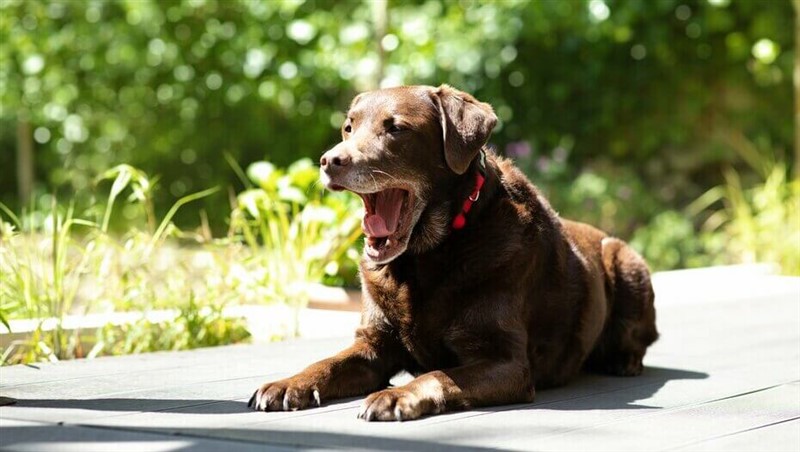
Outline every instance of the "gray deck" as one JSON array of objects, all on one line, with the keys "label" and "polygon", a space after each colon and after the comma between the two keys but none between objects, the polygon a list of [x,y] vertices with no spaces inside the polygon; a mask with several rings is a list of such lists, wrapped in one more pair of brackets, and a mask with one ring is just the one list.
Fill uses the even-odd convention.
[{"label": "gray deck", "polygon": [[0,369],[0,396],[18,398],[17,405],[0,407],[0,450],[36,451],[177,450],[237,451],[348,447],[387,450],[517,449],[524,450],[800,450],[800,278],[783,278],[730,269],[665,273],[656,276],[658,322],[662,337],[645,357],[646,370],[641,377],[625,378],[585,375],[567,387],[539,392],[533,404],[498,407],[441,415],[403,423],[368,423],[355,419],[360,398],[328,403],[321,408],[287,413],[262,413],[249,411],[245,404],[256,386],[266,380],[284,377],[346,345],[351,339],[307,340],[261,345],[242,345],[175,353],[161,353]]}]

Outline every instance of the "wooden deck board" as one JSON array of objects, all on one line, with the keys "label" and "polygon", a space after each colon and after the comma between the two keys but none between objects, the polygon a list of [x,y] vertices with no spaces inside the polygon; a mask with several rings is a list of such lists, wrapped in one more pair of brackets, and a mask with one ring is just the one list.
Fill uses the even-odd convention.
[{"label": "wooden deck board", "polygon": [[275,452],[284,452],[296,449],[283,446],[264,445],[202,438],[179,437],[162,434],[77,426],[60,426],[51,424],[3,419],[0,424],[3,434],[0,440],[0,449],[18,452],[64,451],[75,452],[118,452],[150,450],[159,451],[191,450],[195,452],[260,452],[264,451]]},{"label": "wooden deck board", "polygon": [[784,450],[791,451],[800,450],[800,419],[794,419],[717,437],[704,439],[697,442],[688,444],[676,450],[715,451],[730,451],[734,450],[746,452],[762,452],[767,444],[780,444]]},{"label": "wooden deck board", "polygon": [[[244,406],[254,388],[263,381],[289,375],[316,360],[343,348],[351,339],[305,340],[263,345],[243,345],[200,350],[37,365],[38,369],[21,366],[0,369],[0,395],[19,399],[17,405],[0,407],[0,448],[11,450],[73,450],[76,445],[99,449],[114,443],[137,450],[226,450],[351,447],[387,450],[492,450],[800,450],[800,278],[716,274],[710,279],[705,270],[656,275],[658,322],[662,337],[647,354],[645,374],[630,379],[585,374],[568,386],[539,392],[535,403],[479,409],[430,417],[413,422],[376,424],[355,419],[361,398],[327,403],[321,408],[289,413],[255,413]],[[691,281],[704,283],[699,290]]]}]

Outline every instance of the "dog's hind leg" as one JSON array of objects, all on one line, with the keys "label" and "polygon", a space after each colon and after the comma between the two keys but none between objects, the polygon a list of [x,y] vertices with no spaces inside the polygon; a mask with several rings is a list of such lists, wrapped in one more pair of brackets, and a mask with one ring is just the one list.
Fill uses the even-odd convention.
[{"label": "dog's hind leg", "polygon": [[639,375],[643,371],[642,360],[647,349],[658,337],[655,321],[654,294],[648,269],[644,259],[624,242],[618,239],[607,237],[602,241],[602,257],[607,279],[607,292],[610,296],[610,313],[604,330],[586,364],[589,369],[616,375],[627,376]]}]

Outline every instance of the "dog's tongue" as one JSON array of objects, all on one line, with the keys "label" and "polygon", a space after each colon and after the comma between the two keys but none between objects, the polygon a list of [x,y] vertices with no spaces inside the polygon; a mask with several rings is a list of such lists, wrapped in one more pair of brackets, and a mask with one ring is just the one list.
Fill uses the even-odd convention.
[{"label": "dog's tongue", "polygon": [[396,231],[402,207],[404,191],[400,189],[388,189],[375,194],[374,207],[374,213],[367,212],[364,218],[363,227],[365,234],[369,237],[380,238],[389,236]]}]

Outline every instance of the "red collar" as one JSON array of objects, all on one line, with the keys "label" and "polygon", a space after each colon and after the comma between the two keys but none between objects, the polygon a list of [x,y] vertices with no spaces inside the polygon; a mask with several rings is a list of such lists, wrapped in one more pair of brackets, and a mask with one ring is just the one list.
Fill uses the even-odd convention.
[{"label": "red collar", "polygon": [[457,215],[455,217],[452,222],[452,229],[459,230],[465,227],[466,223],[466,215],[471,209],[473,204],[478,201],[480,195],[480,191],[486,179],[486,172],[485,153],[482,149],[480,152],[478,170],[475,174],[475,184],[472,192],[463,203],[461,212]]}]

